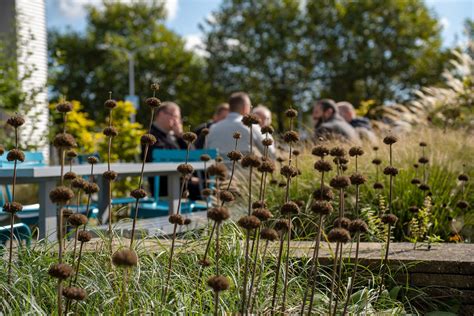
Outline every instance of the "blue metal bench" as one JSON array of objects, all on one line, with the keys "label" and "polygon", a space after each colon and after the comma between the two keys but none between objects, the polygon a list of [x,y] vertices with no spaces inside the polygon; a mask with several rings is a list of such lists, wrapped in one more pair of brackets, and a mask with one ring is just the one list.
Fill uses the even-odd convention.
[{"label": "blue metal bench", "polygon": [[[27,247],[30,247],[31,243],[32,235],[29,226],[24,223],[18,223],[13,225],[13,230],[14,238],[20,242],[23,240],[25,241]],[[0,245],[5,245],[8,240],[10,240],[11,231],[11,227],[12,226],[9,225],[5,226],[0,226]]]}]

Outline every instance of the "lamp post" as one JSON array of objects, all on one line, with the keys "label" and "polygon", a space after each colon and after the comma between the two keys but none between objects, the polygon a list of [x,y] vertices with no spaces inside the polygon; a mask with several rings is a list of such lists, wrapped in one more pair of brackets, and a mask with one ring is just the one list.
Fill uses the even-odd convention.
[{"label": "lamp post", "polygon": [[[125,101],[131,102],[136,110],[137,112],[139,108],[139,99],[137,95],[135,95],[135,54],[141,51],[158,47],[164,45],[161,43],[157,43],[140,47],[133,50],[131,50],[121,47],[103,43],[105,44],[99,44],[96,48],[103,50],[115,50],[120,51],[126,54],[128,59],[129,69],[129,94],[125,97]],[[132,123],[136,121],[136,115],[132,113],[130,119]]]}]

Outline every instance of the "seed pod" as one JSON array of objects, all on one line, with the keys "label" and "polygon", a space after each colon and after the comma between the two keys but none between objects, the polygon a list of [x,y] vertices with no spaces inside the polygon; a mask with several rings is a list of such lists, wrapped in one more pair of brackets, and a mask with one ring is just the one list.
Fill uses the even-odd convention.
[{"label": "seed pod", "polygon": [[86,194],[93,194],[98,193],[100,189],[98,185],[95,183],[88,183],[83,189]]},{"label": "seed pod", "polygon": [[346,155],[346,151],[341,147],[335,147],[330,150],[330,155],[334,157],[342,157]]},{"label": "seed pod", "polygon": [[321,190],[321,187],[317,189],[313,192],[313,198],[316,200],[321,200],[330,201],[334,199],[334,195],[330,187],[324,185]]},{"label": "seed pod", "polygon": [[398,175],[398,169],[392,166],[388,166],[384,168],[383,173],[386,175],[394,176]]},{"label": "seed pod", "polygon": [[374,146],[371,148],[375,151],[378,151],[379,149],[379,147],[378,146]]},{"label": "seed pod", "polygon": [[322,158],[328,155],[329,154],[329,150],[326,146],[318,145],[312,149],[312,155],[317,156],[321,158]]},{"label": "seed pod", "polygon": [[69,171],[70,172],[66,172],[64,175],[64,179],[67,180],[72,180],[76,178],[77,176],[77,174],[73,172]]},{"label": "seed pod", "polygon": [[67,113],[72,111],[73,110],[73,106],[70,102],[64,101],[59,103],[56,106],[56,110],[61,113]]},{"label": "seed pod", "polygon": [[141,199],[146,197],[147,195],[146,191],[142,189],[136,189],[132,191],[131,191],[130,195],[134,198],[137,199]]},{"label": "seed pod", "polygon": [[25,123],[25,119],[22,116],[18,115],[14,115],[14,116],[9,117],[6,122],[9,125],[15,128],[17,128],[21,126]]},{"label": "seed pod", "polygon": [[14,202],[6,202],[3,206],[3,211],[7,213],[14,214],[18,212],[22,211],[23,207],[21,203],[13,201]]},{"label": "seed pod", "polygon": [[191,224],[192,220],[189,218],[185,218],[184,221],[184,225],[187,225]]},{"label": "seed pod", "polygon": [[259,124],[260,122],[260,121],[259,117],[254,114],[246,114],[248,115],[244,115],[242,119],[242,123],[246,126],[250,127],[255,124]]},{"label": "seed pod", "polygon": [[118,175],[118,173],[114,171],[110,170],[111,171],[105,171],[103,174],[104,179],[105,179],[109,181],[115,181],[117,179]]},{"label": "seed pod", "polygon": [[12,161],[17,161],[24,162],[25,158],[25,154],[21,150],[17,149],[13,149],[9,151],[7,155],[7,160],[11,162]]},{"label": "seed pod", "polygon": [[299,209],[298,205],[294,202],[292,201],[288,201],[281,206],[280,211],[282,215],[293,214],[298,214],[300,210]]},{"label": "seed pod", "polygon": [[382,163],[381,159],[377,158],[375,158],[372,160],[372,164],[376,165],[380,165]]},{"label": "seed pod", "polygon": [[384,189],[384,185],[383,184],[379,182],[375,182],[373,185],[373,188],[377,190],[381,190]]},{"label": "seed pod", "polygon": [[70,134],[66,133],[59,133],[61,134],[57,134],[53,140],[53,146],[57,147],[58,148],[66,148],[77,147],[77,144],[74,137]]},{"label": "seed pod", "polygon": [[292,178],[298,175],[298,171],[296,167],[289,165],[284,165],[280,170],[280,174],[287,178]]},{"label": "seed pod", "polygon": [[272,126],[268,125],[267,126],[263,126],[261,129],[261,133],[264,134],[273,134],[274,132],[274,130]]},{"label": "seed pod", "polygon": [[360,219],[357,219],[350,222],[349,230],[351,233],[355,233],[359,232],[360,233],[364,233],[368,232],[368,227],[364,220]]},{"label": "seed pod", "polygon": [[215,221],[220,223],[221,222],[226,220],[230,217],[230,213],[227,207],[221,206],[223,207],[215,207],[208,210],[207,215],[208,218]]},{"label": "seed pod", "polygon": [[266,202],[264,201],[257,201],[253,202],[251,206],[253,210],[254,209],[261,208],[266,208],[267,206]]},{"label": "seed pod", "polygon": [[263,173],[264,172],[269,173],[273,173],[275,170],[275,165],[271,160],[267,159],[263,160],[262,159],[262,163],[260,167],[258,167],[258,171]]},{"label": "seed pod", "polygon": [[252,213],[252,215],[256,217],[261,221],[265,221],[269,219],[273,216],[271,212],[268,209],[264,208],[256,208]]},{"label": "seed pod", "polygon": [[229,289],[230,285],[228,278],[222,275],[217,275],[219,276],[214,276],[208,279],[207,283],[209,287],[213,289],[214,292],[219,292],[224,291]]},{"label": "seed pod", "polygon": [[212,195],[212,190],[208,188],[206,188],[205,190],[204,188],[201,192],[201,195],[204,197],[208,197]]},{"label": "seed pod", "polygon": [[274,241],[278,239],[279,237],[277,231],[273,229],[269,228],[265,228],[261,230],[260,236],[263,240]]},{"label": "seed pod", "polygon": [[330,186],[336,189],[343,189],[351,185],[351,182],[349,177],[345,176],[336,176],[330,180]]},{"label": "seed pod", "polygon": [[100,161],[99,160],[96,156],[89,156],[87,159],[88,163],[92,165],[95,164],[96,164]]},{"label": "seed pod", "polygon": [[430,186],[424,183],[423,183],[419,185],[418,188],[423,191],[428,191],[430,190]]},{"label": "seed pod", "polygon": [[396,215],[392,214],[384,214],[381,219],[383,223],[390,225],[394,225],[398,220],[398,217]]},{"label": "seed pod", "polygon": [[224,164],[220,163],[216,163],[211,165],[207,168],[207,171],[210,176],[215,176],[219,178],[226,178],[228,173],[227,171],[227,167]]},{"label": "seed pod", "polygon": [[86,231],[82,230],[84,231],[80,231],[78,234],[77,240],[84,243],[89,242],[92,238],[92,234],[90,232]]},{"label": "seed pod", "polygon": [[332,242],[334,242],[347,243],[351,238],[349,231],[343,228],[333,228],[329,233],[327,236],[329,241]]},{"label": "seed pod", "polygon": [[360,173],[355,173],[350,176],[350,180],[352,185],[362,185],[367,181],[367,177]]},{"label": "seed pod", "polygon": [[105,107],[111,110],[115,108],[117,105],[117,104],[116,100],[110,99],[109,99],[104,102],[104,107]]},{"label": "seed pod", "polygon": [[105,136],[110,137],[116,137],[118,134],[118,130],[114,127],[106,127],[105,129],[104,127],[103,133]]},{"label": "seed pod", "polygon": [[76,213],[69,216],[68,221],[71,226],[76,227],[86,224],[88,220],[86,216],[82,214],[78,213]]},{"label": "seed pod", "polygon": [[169,216],[169,221],[171,224],[182,225],[184,224],[184,220],[185,220],[183,216],[179,214],[173,214]]},{"label": "seed pod", "polygon": [[295,131],[288,131],[284,133],[282,139],[287,143],[294,143],[299,141],[300,139],[299,134]]},{"label": "seed pod", "polygon": [[85,187],[88,183],[87,181],[80,177],[78,177],[71,181],[71,186],[76,189],[84,189]]},{"label": "seed pod", "polygon": [[267,139],[263,139],[262,142],[263,146],[269,147],[270,146],[273,144],[273,140],[269,138],[265,138]]},{"label": "seed pod", "polygon": [[260,226],[261,222],[256,216],[251,215],[249,216],[244,216],[239,219],[237,223],[240,227],[244,228],[249,230],[258,228]]},{"label": "seed pod", "polygon": [[419,212],[419,208],[416,206],[410,206],[408,210],[412,213],[417,213]]},{"label": "seed pod", "polygon": [[181,164],[177,166],[177,171],[183,175],[183,176],[191,174],[194,172],[194,169],[192,165],[188,164]]},{"label": "seed pod", "polygon": [[419,143],[419,146],[422,147],[426,147],[427,145],[427,143],[422,141],[422,142]]},{"label": "seed pod", "polygon": [[200,135],[207,136],[209,133],[209,128],[203,128],[201,131]]},{"label": "seed pod", "polygon": [[387,145],[391,145],[397,142],[398,140],[399,139],[395,136],[393,135],[390,135],[386,136],[383,140],[383,142]]},{"label": "seed pod", "polygon": [[157,141],[155,136],[151,134],[145,134],[141,136],[141,140],[140,141],[143,146],[149,145],[150,146],[154,145],[156,142]]},{"label": "seed pod", "polygon": [[145,102],[148,106],[152,108],[156,108],[161,106],[161,100],[155,97],[150,97],[145,100]]},{"label": "seed pod", "polygon": [[333,209],[332,205],[328,202],[323,200],[314,200],[311,206],[311,210],[315,213],[321,215],[326,215],[330,214],[333,210]]},{"label": "seed pod", "polygon": [[233,134],[233,138],[236,139],[240,139],[241,138],[241,134],[238,132],[234,132]]},{"label": "seed pod", "polygon": [[314,169],[315,169],[320,172],[328,172],[332,170],[332,166],[331,163],[325,160],[317,160],[314,165]]},{"label": "seed pod", "polygon": [[204,162],[206,162],[211,160],[211,158],[208,154],[204,154],[200,156],[200,160]]},{"label": "seed pod", "polygon": [[421,183],[421,180],[417,178],[413,178],[411,181],[411,184],[417,185]]},{"label": "seed pod", "polygon": [[334,221],[333,226],[336,227],[341,227],[345,229],[349,229],[349,228],[351,221],[351,220],[345,217],[340,217],[342,218],[336,218]]},{"label": "seed pod", "polygon": [[87,296],[87,292],[84,289],[76,287],[67,287],[62,290],[62,292],[63,296],[71,300],[75,300],[80,301],[84,300]]},{"label": "seed pod", "polygon": [[52,190],[49,194],[50,200],[54,203],[66,204],[69,201],[74,197],[74,192],[73,194],[72,190],[67,187],[63,186],[59,186]]},{"label": "seed pod", "polygon": [[197,138],[197,135],[195,133],[191,132],[184,132],[182,136],[183,140],[187,142],[189,144],[191,144],[195,142]]},{"label": "seed pod", "polygon": [[290,118],[294,118],[297,117],[298,113],[295,109],[289,108],[291,109],[286,110],[285,113],[286,117]]},{"label": "seed pod", "polygon": [[227,157],[232,161],[239,161],[243,156],[241,152],[239,151],[234,150],[227,153]]},{"label": "seed pod", "polygon": [[420,164],[427,164],[429,161],[430,160],[426,157],[420,157],[418,161]]},{"label": "seed pod", "polygon": [[349,150],[349,154],[351,157],[358,156],[362,156],[364,153],[363,149],[361,147],[355,146],[356,147],[351,147]]},{"label": "seed pod", "polygon": [[260,166],[261,162],[259,158],[254,154],[246,154],[242,159],[241,164],[243,168],[252,167],[257,168]]},{"label": "seed pod", "polygon": [[336,165],[340,165],[342,167],[349,162],[347,158],[343,157],[335,157],[333,160],[333,161]]},{"label": "seed pod", "polygon": [[219,194],[219,198],[224,202],[231,202],[235,200],[235,198],[231,191],[220,191]]},{"label": "seed pod", "polygon": [[53,277],[55,278],[62,279],[62,280],[66,279],[72,275],[73,269],[70,265],[63,263],[55,263],[57,264],[52,264],[48,270],[48,274]]},{"label": "seed pod", "polygon": [[469,203],[468,202],[464,200],[461,200],[457,202],[456,206],[461,209],[467,209],[469,207]]},{"label": "seed pod", "polygon": [[207,259],[203,259],[198,261],[199,265],[204,266],[202,267],[207,267],[211,265],[211,262]]},{"label": "seed pod", "polygon": [[128,249],[121,249],[123,250],[119,250],[113,254],[112,259],[113,264],[120,267],[126,267],[124,268],[136,266],[138,263],[138,257],[136,253],[132,250]]},{"label": "seed pod", "polygon": [[283,232],[285,232],[289,231],[291,226],[289,221],[286,219],[281,219],[275,223],[275,230]]},{"label": "seed pod", "polygon": [[460,181],[467,182],[469,181],[469,178],[467,174],[460,174],[458,177],[459,182]]}]

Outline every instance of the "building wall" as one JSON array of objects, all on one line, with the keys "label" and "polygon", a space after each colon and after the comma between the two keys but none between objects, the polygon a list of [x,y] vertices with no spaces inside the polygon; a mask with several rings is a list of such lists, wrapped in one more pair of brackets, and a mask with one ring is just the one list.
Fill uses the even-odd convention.
[{"label": "building wall", "polygon": [[21,132],[21,141],[30,145],[38,146],[38,151],[42,151],[47,161],[49,160],[48,121],[47,76],[47,40],[45,0],[15,0],[17,35],[18,49],[17,53],[19,64],[19,75],[23,76],[28,68],[33,70],[31,76],[23,82],[23,91],[30,91],[39,89],[42,91],[36,95],[34,100],[29,104],[24,105],[21,112],[26,114],[27,122]]}]

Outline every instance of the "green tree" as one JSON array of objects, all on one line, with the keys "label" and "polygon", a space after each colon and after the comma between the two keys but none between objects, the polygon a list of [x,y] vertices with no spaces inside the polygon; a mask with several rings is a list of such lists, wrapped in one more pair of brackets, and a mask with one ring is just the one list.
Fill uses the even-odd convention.
[{"label": "green tree", "polygon": [[[172,100],[181,105],[184,115],[189,115],[189,124],[196,124],[208,118],[218,100],[209,93],[210,86],[205,79],[205,70],[203,60],[183,47],[185,43],[181,37],[164,26],[165,12],[162,1],[135,2],[128,4],[104,1],[104,10],[99,10],[93,7],[88,8],[88,25],[85,34],[69,32],[63,34],[55,31],[51,32],[49,48],[51,75],[50,85],[57,96],[61,94],[70,99],[79,100],[92,119],[103,120],[105,113],[101,105],[108,96],[108,91],[113,91],[114,99],[123,99],[129,93],[128,78],[128,57],[124,50],[135,51],[135,71],[136,93],[140,98],[140,104],[143,105],[145,98],[151,94],[150,83],[159,82],[162,88],[158,96],[163,100]],[[145,117],[149,117],[148,109],[142,105],[138,114],[138,120],[143,122]]]},{"label": "green tree", "polygon": [[291,104],[304,105],[318,97],[329,97],[339,100],[347,100],[357,105],[363,100],[372,99],[379,103],[390,100],[400,100],[408,97],[411,90],[438,80],[443,67],[444,56],[441,51],[440,26],[421,0],[350,1],[346,0],[306,1],[306,8],[300,0],[271,0],[267,1],[245,0],[226,0],[214,15],[214,19],[202,27],[205,31],[210,75],[218,91],[228,93],[234,90],[247,89],[256,101],[269,104],[277,114],[279,128],[283,127],[282,111]]}]

